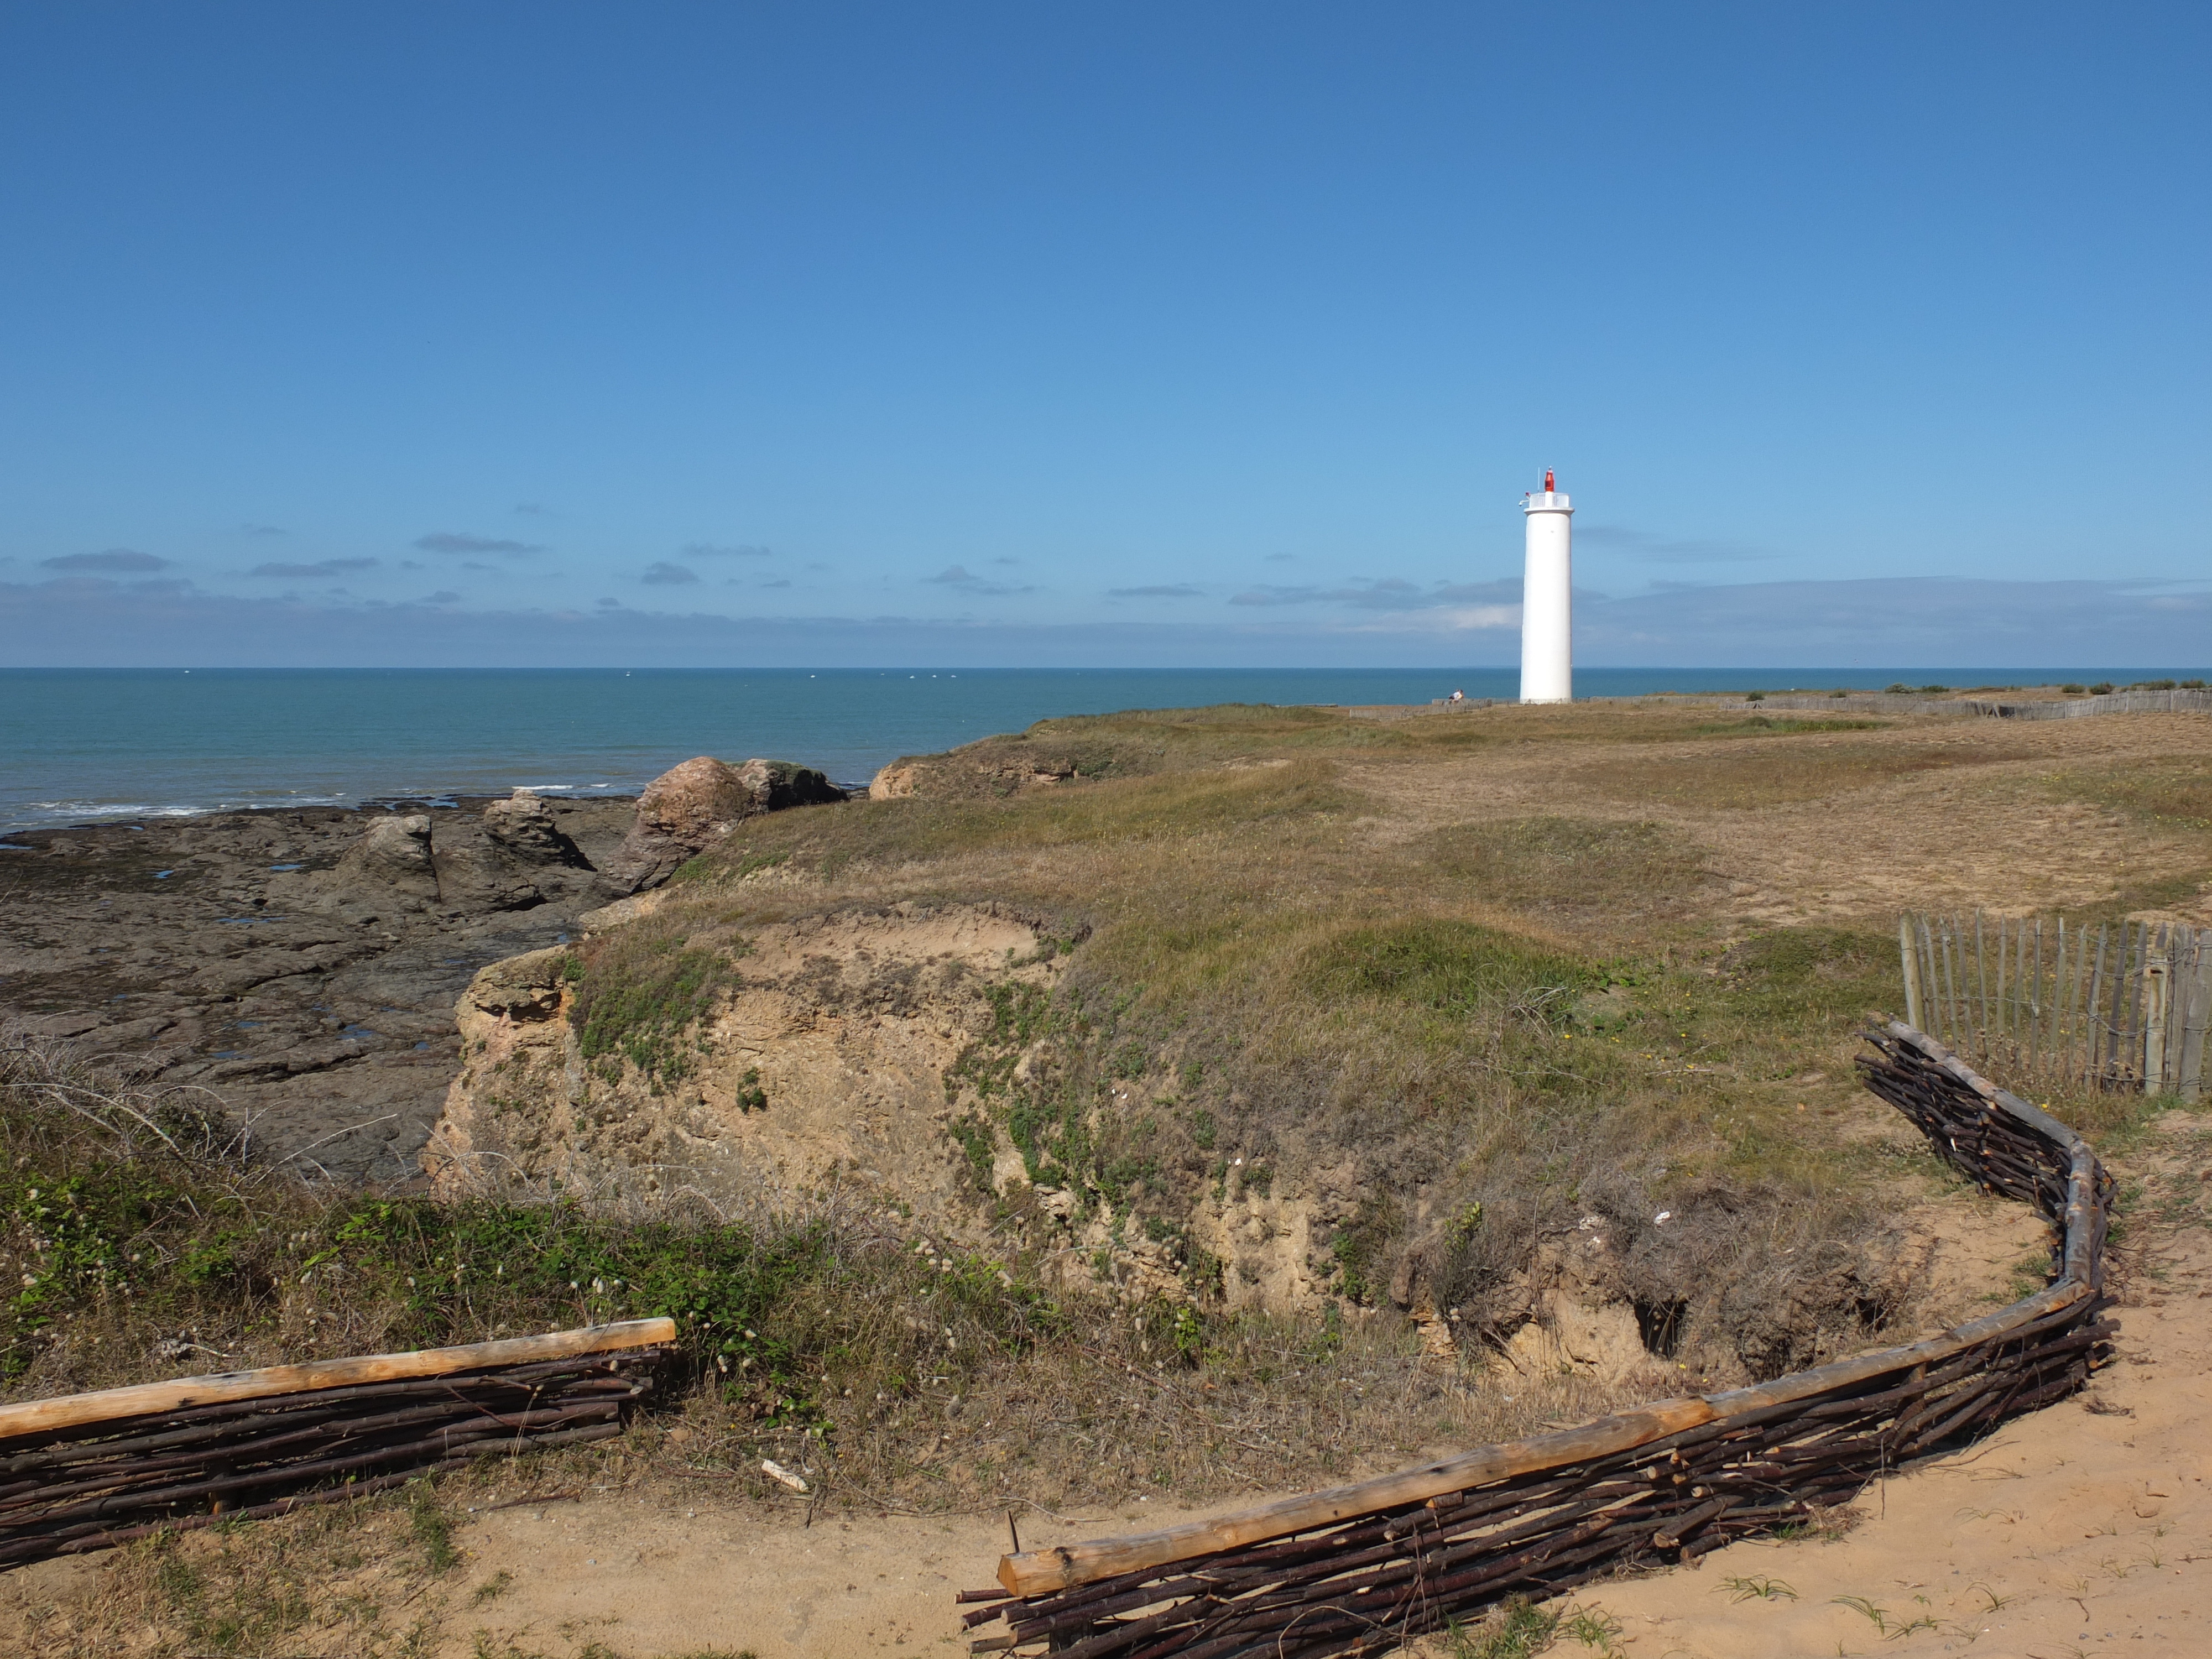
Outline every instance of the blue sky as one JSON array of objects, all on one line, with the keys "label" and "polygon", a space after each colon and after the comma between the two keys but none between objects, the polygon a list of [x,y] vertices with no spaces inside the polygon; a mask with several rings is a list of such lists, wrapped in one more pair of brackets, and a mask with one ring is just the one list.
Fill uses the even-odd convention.
[{"label": "blue sky", "polygon": [[2206,304],[2212,9],[2194,5],[1921,4],[1889,6],[1070,5],[7,5],[0,38],[0,661],[43,663],[1498,663],[1515,658],[1521,494],[1551,464],[1576,497],[1580,659],[1631,665],[2201,665],[2212,659],[2212,327]]}]

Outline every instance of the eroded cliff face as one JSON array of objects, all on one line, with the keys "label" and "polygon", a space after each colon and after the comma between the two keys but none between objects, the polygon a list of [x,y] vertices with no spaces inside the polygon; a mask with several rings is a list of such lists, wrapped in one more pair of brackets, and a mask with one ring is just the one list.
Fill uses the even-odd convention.
[{"label": "eroded cliff face", "polygon": [[[992,904],[853,908],[738,930],[712,923],[685,937],[658,891],[586,917],[592,942],[509,958],[479,973],[457,1009],[464,1060],[423,1160],[441,1194],[514,1188],[738,1212],[762,1201],[834,1193],[945,1248],[1027,1254],[1047,1283],[1146,1299],[1283,1312],[1334,1304],[1353,1318],[1407,1316],[1440,1361],[1490,1348],[1522,1372],[1662,1382],[1685,1370],[1713,1382],[1776,1374],[1876,1340],[1893,1321],[1913,1322],[1935,1280],[1955,1278],[1922,1217],[1854,1257],[1804,1256],[1778,1231],[1762,1249],[1722,1188],[1657,1212],[1635,1190],[1600,1198],[1578,1223],[1528,1208],[1445,1206],[1419,1169],[1384,1195],[1361,1158],[1241,1157],[1202,1101],[1238,1097],[1193,1093],[1195,1067],[1177,1051],[1126,1041],[1105,993],[1060,982],[1072,943],[1036,920]],[[684,1022],[647,1031],[604,1014],[680,956],[706,987]],[[1359,1250],[1359,1218],[1387,1196],[1396,1222],[1389,1240]]]},{"label": "eroded cliff face", "polygon": [[[617,1043],[593,1053],[577,950],[563,946],[501,961],[478,973],[456,1008],[464,1060],[422,1160],[440,1194],[519,1188],[705,1206],[723,1215],[769,1194],[840,1193],[951,1241],[1030,1244],[1048,1281],[1155,1297],[1282,1309],[1314,1304],[1328,1293],[1327,1248],[1316,1242],[1308,1198],[1244,1181],[1243,1168],[1188,1156],[1176,1226],[1161,1229],[1061,1167],[1006,1103],[1055,1064],[1051,1043],[1031,1036],[1018,1010],[1045,1006],[1064,969],[1066,946],[1032,921],[994,906],[901,906],[801,918],[683,945],[714,952],[725,974],[710,1012],[678,1037],[676,1063],[639,1063]],[[1096,1112],[1139,1123],[1137,1142],[1153,1164],[1174,1162],[1180,1139],[1155,1101],[1170,1080],[1143,1076],[1107,1085]],[[621,902],[585,919],[595,938],[654,921],[665,899],[659,891]]]},{"label": "eroded cliff face", "polygon": [[946,1072],[992,1020],[991,987],[1050,984],[1060,959],[1033,924],[991,907],[900,907],[768,925],[713,944],[732,971],[713,1014],[681,1035],[682,1064],[644,1071],[617,1052],[589,1055],[575,1022],[575,953],[559,948],[497,963],[477,975],[457,1007],[465,1059],[423,1160],[439,1192],[448,1194],[514,1183],[662,1200],[693,1194],[719,1210],[771,1188],[850,1191],[948,1231],[959,1225],[960,1148],[947,1131]]}]

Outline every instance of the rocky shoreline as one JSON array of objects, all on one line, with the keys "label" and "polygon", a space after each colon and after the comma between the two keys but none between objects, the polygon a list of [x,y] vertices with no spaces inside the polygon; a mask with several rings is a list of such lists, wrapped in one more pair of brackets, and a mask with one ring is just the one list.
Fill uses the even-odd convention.
[{"label": "rocky shoreline", "polygon": [[0,860],[0,1015],[29,1036],[62,1038],[125,1066],[151,1086],[213,1092],[229,1117],[249,1123],[261,1153],[307,1175],[353,1183],[413,1184],[423,1179],[417,1160],[460,1064],[454,1005],[473,976],[490,962],[568,942],[584,913],[663,880],[684,857],[751,812],[843,798],[817,774],[779,762],[732,767],[702,757],[672,770],[636,798],[401,798],[345,807],[266,809],[9,833]]}]

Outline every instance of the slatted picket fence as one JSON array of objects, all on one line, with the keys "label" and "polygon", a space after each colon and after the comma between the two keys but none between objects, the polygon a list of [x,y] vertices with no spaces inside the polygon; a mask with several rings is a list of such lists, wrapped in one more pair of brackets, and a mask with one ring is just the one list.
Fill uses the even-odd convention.
[{"label": "slatted picket fence", "polygon": [[2212,1024],[2212,931],[2166,922],[2069,923],[2063,918],[2006,918],[1976,912],[1970,915],[1906,915],[1899,923],[1908,1024],[1935,1036],[1975,1066],[2042,1091],[2078,1090],[2173,1094],[2193,1102],[2204,1093],[2207,1024]]}]

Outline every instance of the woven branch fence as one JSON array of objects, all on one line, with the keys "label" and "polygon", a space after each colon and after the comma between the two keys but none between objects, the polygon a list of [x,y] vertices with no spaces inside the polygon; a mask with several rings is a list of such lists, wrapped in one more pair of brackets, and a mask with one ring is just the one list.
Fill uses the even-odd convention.
[{"label": "woven branch fence", "polygon": [[620,1433],[624,1418],[650,1393],[676,1334],[672,1321],[653,1319],[464,1346],[217,1375],[0,1407],[0,1565],[106,1547],[162,1530],[191,1528],[232,1516],[261,1516],[385,1490],[429,1470],[485,1455],[592,1441]]},{"label": "woven branch fence", "polygon": [[2204,1093],[2208,1024],[2212,1026],[2212,931],[2176,924],[2132,921],[2069,927],[2063,919],[1988,917],[1978,912],[1970,916],[1905,915],[1899,926],[1909,1024],[1936,1036],[1974,1064],[2042,1088],[2176,1094],[2193,1102]]},{"label": "woven branch fence", "polygon": [[1492,1445],[1389,1476],[1149,1534],[1030,1551],[1003,1558],[997,1590],[963,1592],[969,1627],[1003,1622],[1006,1632],[974,1641],[974,1653],[1058,1653],[1065,1659],[1256,1659],[1379,1654],[1517,1595],[1543,1597],[1624,1569],[1691,1559],[1739,1537],[1803,1521],[1909,1461],[1961,1444],[2009,1416],[2050,1403],[2081,1386],[2107,1344],[2103,1258],[2112,1184],[2093,1152],[2070,1128],[1984,1079],[1920,1030],[1896,1022],[1868,1035],[1877,1053],[1859,1061],[1867,1086],[1913,1120],[1943,1158],[1990,1190],[2032,1204],[2053,1224],[2056,1240],[2049,1287],[2011,1306],[1931,1338],[1727,1393],[1665,1402],[1537,1439]]}]

